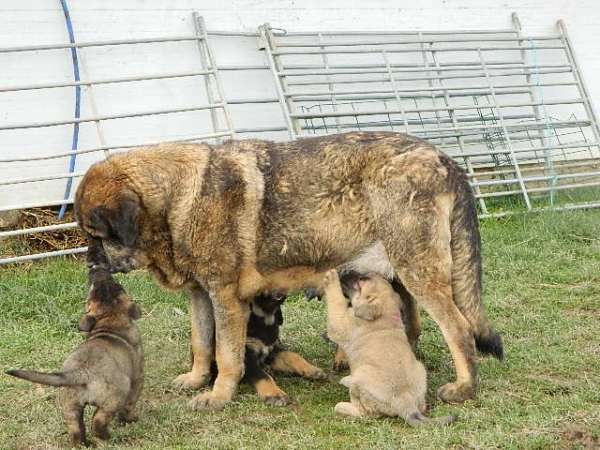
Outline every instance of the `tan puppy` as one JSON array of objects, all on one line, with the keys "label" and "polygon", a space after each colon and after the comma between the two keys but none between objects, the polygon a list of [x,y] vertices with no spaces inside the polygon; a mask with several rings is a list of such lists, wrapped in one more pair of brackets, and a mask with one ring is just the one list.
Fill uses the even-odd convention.
[{"label": "tan puppy", "polygon": [[339,382],[349,388],[351,402],[341,402],[336,405],[335,412],[353,417],[368,416],[400,416],[413,426],[431,423],[450,424],[456,420],[456,414],[434,419],[425,417],[426,372],[424,366],[415,358],[405,333],[400,311],[401,301],[399,296],[385,279],[376,274],[360,275],[344,284],[353,306],[348,309],[337,270],[329,270],[325,277],[325,292],[327,303],[329,337],[345,352],[352,373]]},{"label": "tan puppy", "polygon": [[9,370],[7,374],[41,384],[60,387],[59,399],[63,416],[67,425],[68,434],[73,445],[88,445],[83,419],[85,405],[93,405],[97,407],[92,419],[92,433],[102,439],[109,439],[108,425],[117,413],[120,420],[126,422],[136,421],[135,407],[141,392],[143,380],[143,354],[139,330],[132,322],[141,316],[141,310],[126,293],[122,286],[113,279],[105,269],[97,267],[90,270],[90,291],[87,303],[87,311],[78,324],[80,331],[88,332],[86,340],[75,349],[64,362],[58,372],[48,373],[26,370]]}]

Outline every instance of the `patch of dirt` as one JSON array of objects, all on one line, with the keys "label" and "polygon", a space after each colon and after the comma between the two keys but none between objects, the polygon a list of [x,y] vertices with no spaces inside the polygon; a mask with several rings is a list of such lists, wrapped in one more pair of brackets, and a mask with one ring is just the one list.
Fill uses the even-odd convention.
[{"label": "patch of dirt", "polygon": [[581,426],[577,425],[570,425],[560,431],[561,443],[566,446],[560,448],[570,449],[599,450],[600,448],[600,438]]}]

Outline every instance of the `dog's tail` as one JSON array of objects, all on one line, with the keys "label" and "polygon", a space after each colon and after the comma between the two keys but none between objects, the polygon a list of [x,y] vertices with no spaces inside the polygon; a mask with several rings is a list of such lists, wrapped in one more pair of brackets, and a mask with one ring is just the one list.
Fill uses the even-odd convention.
[{"label": "dog's tail", "polygon": [[71,377],[70,377],[68,372],[58,372],[48,373],[29,370],[8,370],[6,374],[36,383],[58,387],[81,385],[82,383],[76,381]]},{"label": "dog's tail", "polygon": [[434,424],[441,425],[449,425],[456,421],[458,417],[456,414],[447,415],[434,418],[430,418],[425,416],[419,412],[415,412],[409,416],[406,420],[409,425],[413,427],[418,427],[418,426]]},{"label": "dog's tail", "polygon": [[476,346],[480,352],[493,355],[501,361],[504,357],[501,337],[491,327],[486,316],[482,299],[482,281],[481,242],[478,225],[478,221],[474,196],[468,183],[466,177],[457,177],[455,189],[456,197],[451,220],[451,253],[453,262],[452,273],[452,281],[454,300],[456,305],[473,329]]}]

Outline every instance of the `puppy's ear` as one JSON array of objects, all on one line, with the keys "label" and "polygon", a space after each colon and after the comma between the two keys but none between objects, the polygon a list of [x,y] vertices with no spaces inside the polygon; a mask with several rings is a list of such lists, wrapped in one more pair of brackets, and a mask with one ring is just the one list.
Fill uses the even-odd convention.
[{"label": "puppy's ear", "polygon": [[364,320],[371,321],[376,319],[380,317],[382,313],[382,308],[379,299],[374,299],[370,301],[361,298],[357,301],[353,302],[353,307],[355,316],[360,318]]},{"label": "puppy's ear", "polygon": [[140,318],[142,315],[142,310],[137,304],[133,303],[129,306],[128,311],[128,313],[132,320],[136,320]]},{"label": "puppy's ear", "polygon": [[85,314],[80,320],[78,326],[79,331],[86,332],[88,332],[92,330],[96,323],[96,318],[93,316],[89,314]]}]

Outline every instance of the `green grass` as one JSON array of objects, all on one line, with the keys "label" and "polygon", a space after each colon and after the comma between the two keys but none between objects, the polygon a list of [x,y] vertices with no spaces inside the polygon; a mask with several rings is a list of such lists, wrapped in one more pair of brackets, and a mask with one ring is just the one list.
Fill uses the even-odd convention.
[{"label": "green grass", "polygon": [[[265,406],[251,389],[242,385],[233,403],[223,411],[192,411],[186,404],[194,394],[172,391],[169,382],[189,366],[187,301],[183,294],[161,291],[145,272],[117,276],[146,312],[139,323],[144,339],[147,363],[145,388],[139,404],[140,423],[112,427],[113,438],[105,443],[96,441],[98,449],[257,449],[557,449],[599,449],[600,404],[600,210],[515,216],[482,222],[485,300],[489,318],[504,340],[506,359],[504,364],[490,358],[479,359],[481,385],[476,397],[462,405],[444,405],[433,396],[436,388],[454,378],[453,364],[439,331],[426,315],[418,355],[428,369],[430,415],[436,416],[456,412],[460,418],[453,426],[411,429],[400,419],[347,420],[333,415],[334,404],[347,399],[346,389],[336,383],[340,376],[332,373],[329,381],[313,382],[296,378],[278,377],[278,383],[293,399],[293,406],[281,408]],[[81,262],[54,260],[28,266],[14,266],[0,269],[0,369],[23,368],[54,370],[82,338],[75,328],[86,296],[86,273]],[[0,449],[49,449],[63,447],[67,441],[55,390],[2,375],[0,379]],[[333,348],[320,337],[325,325],[324,304],[295,296],[284,304],[285,321],[282,332],[285,344],[327,371],[332,364]]]}]

